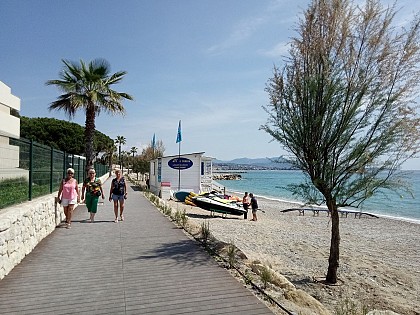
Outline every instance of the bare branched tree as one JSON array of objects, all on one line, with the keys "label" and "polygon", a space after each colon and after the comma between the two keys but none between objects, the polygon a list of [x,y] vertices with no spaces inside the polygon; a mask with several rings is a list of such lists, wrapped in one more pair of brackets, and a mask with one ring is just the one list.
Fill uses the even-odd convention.
[{"label": "bare branched tree", "polygon": [[420,123],[415,102],[420,81],[420,17],[416,16],[407,28],[397,29],[393,23],[396,11],[394,6],[384,8],[378,0],[367,0],[362,8],[347,0],[313,0],[297,27],[298,36],[291,40],[290,56],[286,59],[282,68],[275,67],[273,77],[269,79],[266,88],[270,101],[264,108],[269,116],[267,123],[261,127],[296,157],[296,164],[307,176],[307,182],[293,187],[295,193],[302,195],[310,202],[325,203],[330,211],[332,220],[329,265],[326,279],[327,283],[336,283],[339,264],[339,245],[340,241],[338,208],[345,206],[359,206],[368,198],[384,189],[402,190],[410,188],[404,183],[400,165],[419,151]]},{"label": "bare branched tree", "polygon": [[133,164],[133,171],[137,173],[145,174],[149,172],[150,168],[150,161],[159,157],[162,157],[164,153],[165,149],[164,145],[162,140],[159,140],[155,143],[153,143],[145,148],[143,150],[141,155],[135,157]]},{"label": "bare branched tree", "polygon": [[162,140],[158,140],[154,146],[151,145],[146,147],[142,152],[142,158],[147,161],[150,161],[159,157],[162,157],[164,153],[165,149],[165,147]]}]

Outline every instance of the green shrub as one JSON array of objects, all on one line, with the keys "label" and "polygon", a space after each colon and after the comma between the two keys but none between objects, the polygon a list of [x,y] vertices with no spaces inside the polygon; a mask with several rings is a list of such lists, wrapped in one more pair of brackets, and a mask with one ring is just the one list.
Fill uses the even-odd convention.
[{"label": "green shrub", "polygon": [[184,209],[181,214],[180,222],[181,226],[185,229],[187,225],[188,221],[188,216],[186,214],[186,210]]},{"label": "green shrub", "polygon": [[233,268],[236,266],[237,262],[237,258],[236,254],[237,250],[235,245],[234,246],[233,242],[232,242],[228,244],[227,249],[227,257],[229,268]]},{"label": "green shrub", "polygon": [[28,182],[24,177],[20,177],[22,178],[17,178],[7,179],[0,181],[0,208],[4,208],[10,206],[14,204],[20,203],[28,200],[29,191]]},{"label": "green shrub", "polygon": [[172,212],[172,208],[169,206],[164,206],[162,210],[163,210],[164,215],[169,216],[171,216]]},{"label": "green shrub", "polygon": [[271,271],[268,268],[264,266],[261,271],[260,276],[261,280],[263,284],[263,288],[266,289],[268,283],[272,281],[273,276]]},{"label": "green shrub", "polygon": [[180,210],[178,209],[177,209],[174,215],[173,219],[179,226],[181,223],[181,217],[182,215]]},{"label": "green shrub", "polygon": [[335,308],[334,314],[337,315],[363,315],[368,314],[369,310],[368,306],[363,303],[360,303],[348,298],[343,299],[345,300],[340,301],[339,306],[338,304]]},{"label": "green shrub", "polygon": [[253,280],[253,275],[251,271],[248,269],[245,270],[245,274],[244,281],[245,279],[245,284],[250,285],[254,279]]},{"label": "green shrub", "polygon": [[[0,209],[5,208],[12,205],[24,202],[29,200],[29,185],[28,181],[23,177],[15,178],[7,179],[0,181]],[[46,195],[50,193],[50,188],[49,183],[42,185],[32,184],[32,199],[40,196]]]},{"label": "green shrub", "polygon": [[205,221],[201,223],[201,228],[200,232],[202,240],[204,244],[207,244],[210,239],[211,235],[209,224],[209,222],[207,221]]}]

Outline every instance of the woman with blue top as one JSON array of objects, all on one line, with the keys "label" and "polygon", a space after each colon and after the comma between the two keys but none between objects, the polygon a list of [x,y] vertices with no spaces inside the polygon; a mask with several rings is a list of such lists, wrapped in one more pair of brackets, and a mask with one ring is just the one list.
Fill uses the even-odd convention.
[{"label": "woman with blue top", "polygon": [[116,169],[115,172],[116,177],[113,179],[111,184],[110,191],[109,201],[113,200],[114,204],[114,210],[115,218],[114,222],[118,224],[118,207],[120,211],[120,220],[124,222],[123,210],[124,212],[124,201],[127,197],[127,189],[125,180],[123,176],[121,176],[121,171],[118,169]]}]

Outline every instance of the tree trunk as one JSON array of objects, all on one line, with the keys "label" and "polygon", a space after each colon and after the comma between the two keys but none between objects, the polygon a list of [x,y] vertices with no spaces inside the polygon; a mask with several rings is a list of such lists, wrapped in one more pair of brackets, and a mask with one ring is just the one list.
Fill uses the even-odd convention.
[{"label": "tree trunk", "polygon": [[335,200],[332,198],[327,198],[327,205],[331,215],[332,228],[331,229],[331,237],[330,250],[328,272],[327,271],[326,282],[328,283],[335,284],[337,281],[337,270],[339,266],[339,247],[340,243],[339,222],[339,216],[337,206]]},{"label": "tree trunk", "polygon": [[95,129],[95,108],[93,104],[92,104],[87,108],[86,112],[85,131],[85,144],[86,166],[86,173],[91,168],[93,168],[93,145]]},{"label": "tree trunk", "polygon": [[112,175],[112,156],[113,155],[109,156],[109,160],[108,164],[109,170],[109,177],[113,176]]},{"label": "tree trunk", "polygon": [[122,165],[121,152],[121,142],[119,145],[119,165],[120,169],[122,169]]}]

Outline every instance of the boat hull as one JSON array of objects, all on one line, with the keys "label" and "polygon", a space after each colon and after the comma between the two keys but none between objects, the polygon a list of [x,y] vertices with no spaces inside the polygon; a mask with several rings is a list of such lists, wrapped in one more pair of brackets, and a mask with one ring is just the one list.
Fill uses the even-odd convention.
[{"label": "boat hull", "polygon": [[237,206],[236,203],[223,203],[213,199],[206,197],[194,197],[193,200],[194,204],[203,209],[210,211],[219,211],[224,212],[228,214],[240,216],[244,215],[248,212],[247,211]]},{"label": "boat hull", "polygon": [[178,191],[174,193],[174,197],[179,201],[182,202],[184,202],[187,196],[189,196],[190,192],[191,191]]}]

